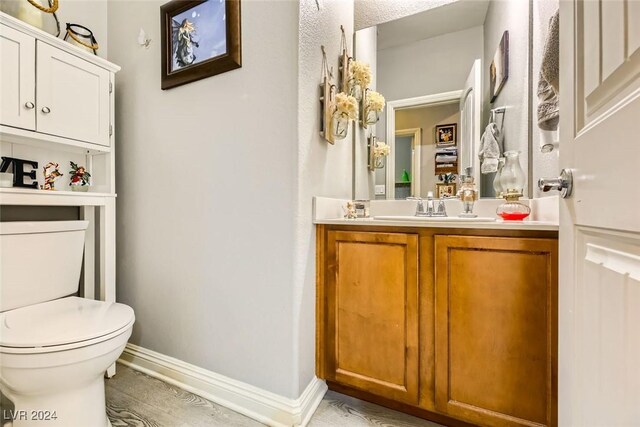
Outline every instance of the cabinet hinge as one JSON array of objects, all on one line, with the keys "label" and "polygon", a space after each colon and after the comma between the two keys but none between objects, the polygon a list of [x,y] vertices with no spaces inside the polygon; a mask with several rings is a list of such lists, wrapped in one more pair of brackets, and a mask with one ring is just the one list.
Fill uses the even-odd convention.
[{"label": "cabinet hinge", "polygon": [[109,82],[109,93],[112,93],[113,91],[113,83],[111,82]]},{"label": "cabinet hinge", "polygon": [[113,125],[110,124],[109,127],[109,136],[112,136],[113,134]]}]

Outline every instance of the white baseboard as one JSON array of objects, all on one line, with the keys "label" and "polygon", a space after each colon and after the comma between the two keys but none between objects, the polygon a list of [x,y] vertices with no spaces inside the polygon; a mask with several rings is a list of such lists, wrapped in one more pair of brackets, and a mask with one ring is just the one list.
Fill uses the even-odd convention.
[{"label": "white baseboard", "polygon": [[242,414],[269,426],[280,427],[305,426],[317,408],[327,390],[326,383],[315,376],[299,398],[290,399],[245,383],[226,377],[179,360],[129,343],[118,361],[122,364],[183,389]]}]

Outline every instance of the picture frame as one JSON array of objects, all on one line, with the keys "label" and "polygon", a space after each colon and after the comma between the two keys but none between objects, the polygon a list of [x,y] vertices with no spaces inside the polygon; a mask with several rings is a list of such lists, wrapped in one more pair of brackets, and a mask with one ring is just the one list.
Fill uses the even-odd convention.
[{"label": "picture frame", "polygon": [[508,79],[509,73],[509,31],[504,31],[498,47],[489,68],[490,84],[490,102],[493,103],[496,99]]},{"label": "picture frame", "polygon": [[457,187],[456,183],[437,183],[436,186],[436,197],[439,199],[443,197],[443,196],[450,197],[455,197],[457,192]]},{"label": "picture frame", "polygon": [[241,67],[241,23],[240,0],[174,0],[161,6],[161,89],[165,90],[236,69]]},{"label": "picture frame", "polygon": [[435,125],[435,140],[437,146],[449,146],[457,144],[457,123],[450,123],[452,124]]}]

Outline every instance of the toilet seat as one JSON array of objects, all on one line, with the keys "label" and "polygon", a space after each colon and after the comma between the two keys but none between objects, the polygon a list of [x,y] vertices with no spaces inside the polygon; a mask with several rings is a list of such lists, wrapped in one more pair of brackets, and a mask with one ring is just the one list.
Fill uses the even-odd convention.
[{"label": "toilet seat", "polygon": [[65,350],[91,345],[111,338],[127,330],[134,320],[134,313],[131,308],[123,304],[99,301],[76,297],[67,297],[55,300],[7,311],[0,314],[0,348],[1,352],[20,353],[40,353]]}]

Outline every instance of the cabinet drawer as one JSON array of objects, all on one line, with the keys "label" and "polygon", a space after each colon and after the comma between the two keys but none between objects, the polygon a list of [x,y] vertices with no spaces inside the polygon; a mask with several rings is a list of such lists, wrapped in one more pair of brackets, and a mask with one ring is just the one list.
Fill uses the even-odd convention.
[{"label": "cabinet drawer", "polygon": [[73,55],[55,48],[38,40],[37,45],[37,131],[49,134],[106,146],[110,146],[110,95],[109,90],[110,72]]}]

